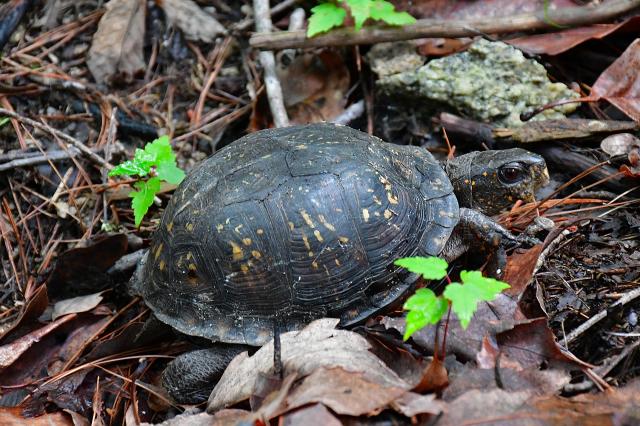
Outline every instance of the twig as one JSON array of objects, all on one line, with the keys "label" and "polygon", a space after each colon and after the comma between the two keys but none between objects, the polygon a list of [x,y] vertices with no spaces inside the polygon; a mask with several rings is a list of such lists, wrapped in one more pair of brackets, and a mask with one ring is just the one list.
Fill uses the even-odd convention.
[{"label": "twig", "polygon": [[54,135],[65,141],[70,143],[95,163],[110,170],[115,166],[106,161],[81,142],[61,131],[54,129],[49,126],[18,114],[12,111],[0,107],[0,116],[8,116],[46,132]]},{"label": "twig", "polygon": [[[0,163],[0,172],[2,172],[16,168],[25,167],[46,163],[50,161],[54,162],[66,160],[81,155],[81,151],[71,146],[67,151],[62,150],[46,151],[45,155],[33,152],[24,153],[21,155],[16,155],[12,154],[11,157],[15,157],[15,159],[4,163]],[[104,148],[97,148],[91,150],[97,153],[102,151]]]},{"label": "twig", "polygon": [[609,311],[619,307],[623,306],[639,297],[640,297],[640,286],[628,292],[624,293],[622,297],[608,308],[599,312],[587,321],[579,326],[566,336],[565,340],[568,344],[577,338],[594,325],[608,316]]},{"label": "twig", "polygon": [[361,101],[356,102],[351,105],[343,112],[338,116],[330,121],[334,123],[345,125],[349,123],[362,115],[365,111],[365,107],[364,100],[359,100]]},{"label": "twig", "polygon": [[[280,14],[300,1],[301,0],[285,0],[270,9],[270,15],[272,16]],[[254,19],[249,17],[231,26],[231,31],[243,31],[249,29],[254,23]]]},{"label": "twig", "polygon": [[[273,116],[275,127],[286,127],[290,124],[285,107],[282,93],[282,89],[276,73],[275,57],[272,51],[261,51],[259,55],[259,59],[264,71],[264,81],[271,112]],[[254,0],[254,14],[256,22],[256,30],[260,33],[270,33],[272,25],[269,13],[269,4],[268,0]]]},{"label": "twig", "polygon": [[510,16],[475,19],[444,21],[437,19],[427,19],[419,20],[414,24],[401,27],[368,27],[359,31],[349,28],[334,30],[327,34],[307,39],[305,31],[271,33],[256,33],[250,39],[250,45],[255,48],[275,50],[290,48],[303,48],[368,44],[433,37],[446,37],[451,38],[500,33],[508,33],[548,29],[557,29],[557,26],[572,27],[605,22],[640,6],[640,0],[614,0],[601,3],[593,7],[587,6],[569,7],[556,10],[550,10],[547,14],[542,10],[535,13]]}]

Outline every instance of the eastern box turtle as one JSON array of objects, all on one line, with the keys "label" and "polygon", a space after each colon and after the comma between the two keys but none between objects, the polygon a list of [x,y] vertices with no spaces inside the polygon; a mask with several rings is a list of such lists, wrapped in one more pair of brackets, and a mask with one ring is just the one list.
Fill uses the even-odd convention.
[{"label": "eastern box turtle", "polygon": [[[359,322],[404,296],[418,277],[392,264],[396,258],[413,255],[456,257],[477,239],[516,238],[483,214],[494,214],[519,199],[530,201],[536,188],[546,181],[546,167],[543,158],[521,149],[469,153],[441,165],[423,148],[390,144],[348,127],[324,123],[253,132],[224,148],[195,168],[177,189],[165,211],[144,265],[139,268],[133,287],[160,320],[183,333],[219,342],[259,346],[272,339],[275,319],[279,318],[281,332],[299,329],[317,317],[338,317],[344,327]],[[178,385],[167,385],[178,394]]]}]

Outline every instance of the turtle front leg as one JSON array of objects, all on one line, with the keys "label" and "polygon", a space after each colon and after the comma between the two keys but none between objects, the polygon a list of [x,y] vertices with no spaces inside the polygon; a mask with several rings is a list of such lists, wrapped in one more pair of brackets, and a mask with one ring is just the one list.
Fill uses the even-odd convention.
[{"label": "turtle front leg", "polygon": [[526,236],[516,236],[489,217],[475,210],[467,208],[460,208],[460,219],[441,254],[449,263],[469,251],[489,254],[491,263],[489,270],[491,275],[500,276],[504,270],[506,260],[505,247],[523,244],[537,244],[537,239]]}]

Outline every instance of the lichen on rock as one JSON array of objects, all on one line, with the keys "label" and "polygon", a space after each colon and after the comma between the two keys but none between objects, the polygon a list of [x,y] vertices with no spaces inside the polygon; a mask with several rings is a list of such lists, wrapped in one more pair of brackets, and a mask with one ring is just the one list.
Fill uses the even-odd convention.
[{"label": "lichen on rock", "polygon": [[[534,60],[525,58],[522,52],[507,44],[479,39],[464,52],[433,60],[418,69],[380,77],[377,87],[382,95],[411,99],[416,105],[425,105],[426,110],[432,110],[436,107],[443,107],[468,117],[495,125],[511,127],[522,125],[519,114],[555,101],[576,98],[580,96],[563,84],[550,82],[544,67]],[[564,114],[574,111],[577,107],[578,103],[570,103],[546,110],[533,119],[538,120],[564,118]]]}]

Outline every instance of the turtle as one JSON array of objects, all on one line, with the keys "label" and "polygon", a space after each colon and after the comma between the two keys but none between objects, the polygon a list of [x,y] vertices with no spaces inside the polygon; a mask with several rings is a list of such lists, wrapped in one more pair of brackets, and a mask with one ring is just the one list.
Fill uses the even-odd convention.
[{"label": "turtle", "polygon": [[275,329],[284,332],[300,329],[313,320],[324,317],[339,317],[342,328],[352,326],[400,301],[413,288],[418,277],[393,264],[397,258],[409,256],[441,256],[450,261],[473,246],[502,247],[504,242],[522,242],[490,217],[519,199],[532,202],[536,189],[547,182],[548,174],[543,157],[519,148],[469,153],[440,163],[424,148],[391,144],[347,126],[321,123],[258,131],[245,136],[223,148],[194,168],[178,187],[165,210],[146,257],[132,279],[134,292],[141,296],[157,318],[183,334],[219,343],[212,349],[207,348],[180,355],[168,365],[163,374],[163,385],[177,402],[197,402],[205,400],[229,359],[248,347],[262,346],[273,338]]}]

